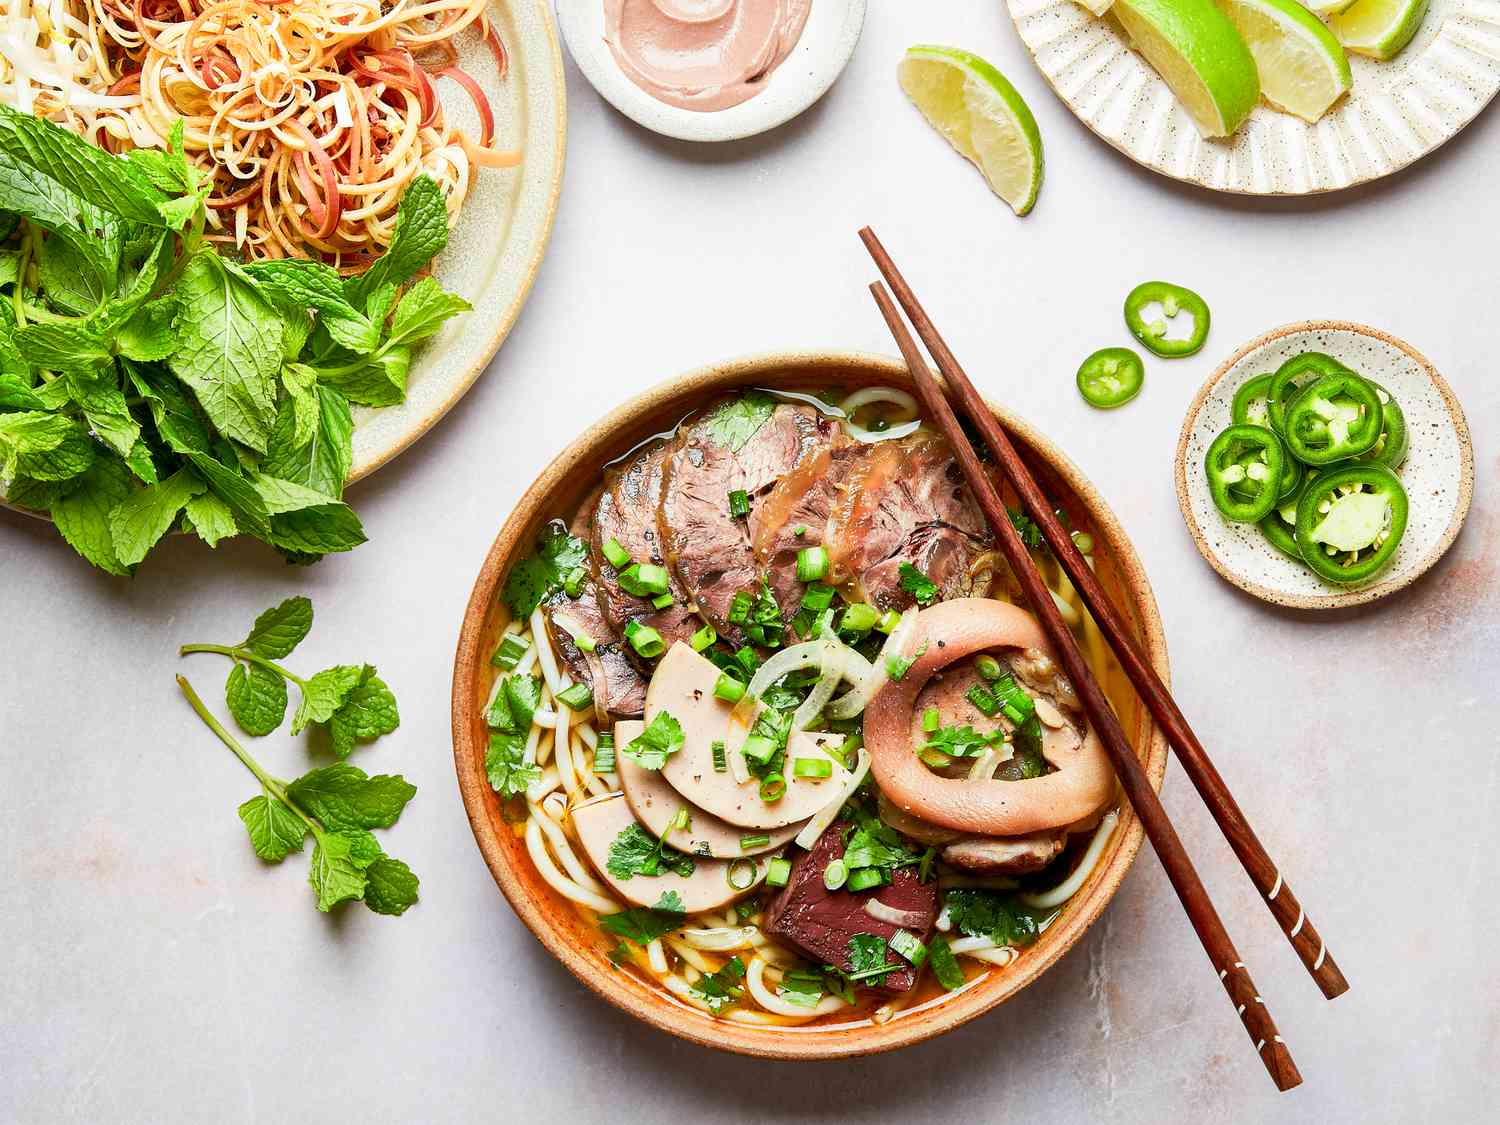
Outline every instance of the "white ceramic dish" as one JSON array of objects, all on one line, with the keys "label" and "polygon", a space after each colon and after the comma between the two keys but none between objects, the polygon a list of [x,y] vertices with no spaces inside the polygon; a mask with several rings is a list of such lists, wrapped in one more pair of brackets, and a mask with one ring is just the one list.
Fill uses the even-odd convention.
[{"label": "white ceramic dish", "polygon": [[[1221,576],[1248,593],[1274,604],[1303,609],[1331,609],[1373,601],[1410,584],[1434,564],[1454,541],[1468,512],[1474,485],[1473,452],[1465,416],[1450,387],[1422,355],[1397,338],[1358,324],[1328,321],[1302,323],[1279,328],[1246,344],[1220,366],[1197,394],[1184,421],[1176,456],[1176,488],[1183,517],[1199,551]],[[1373,582],[1347,589],[1326,583],[1305,567],[1277,552],[1254,525],[1227,522],[1214,507],[1207,485],[1203,459],[1214,437],[1230,424],[1232,399],[1242,384],[1304,351],[1325,352],[1389,390],[1403,409],[1410,433],[1410,450],[1397,472],[1409,497],[1409,526],[1390,564]]]},{"label": "white ceramic dish", "polygon": [[1302,195],[1336,190],[1390,175],[1429,153],[1461,131],[1500,90],[1500,9],[1490,0],[1433,0],[1417,37],[1398,57],[1385,63],[1350,54],[1354,78],[1352,92],[1315,126],[1261,103],[1233,139],[1204,140],[1158,74],[1128,46],[1125,34],[1113,19],[1095,17],[1072,0],[1006,0],[1018,33],[1056,93],[1093,132],[1140,164],[1175,179],[1226,192],[1254,195]]},{"label": "white ceramic dish", "polygon": [[604,0],[557,0],[558,20],[572,56],[593,87],[619,111],[647,129],[669,137],[691,141],[720,142],[752,136],[782,125],[815,103],[842,73],[860,37],[866,12],[866,0],[819,0],[812,4],[808,20],[794,51],[771,73],[766,89],[743,103],[723,110],[703,112],[667,105],[638,87],[620,70],[605,39]]},{"label": "white ceramic dish", "polygon": [[[566,90],[556,29],[547,0],[493,0],[489,11],[509,54],[509,76],[497,81],[488,50],[474,35],[464,35],[462,57],[489,97],[496,119],[497,144],[524,146],[523,164],[513,169],[480,169],[434,273],[445,288],[465,297],[474,311],[453,320],[413,358],[405,401],[385,409],[356,408],[351,483],[371,473],[413,443],[455,405],[483,371],[518,318],[550,237],[562,179],[566,134]],[[452,82],[438,82],[445,112],[477,135],[480,123],[472,103]]]}]

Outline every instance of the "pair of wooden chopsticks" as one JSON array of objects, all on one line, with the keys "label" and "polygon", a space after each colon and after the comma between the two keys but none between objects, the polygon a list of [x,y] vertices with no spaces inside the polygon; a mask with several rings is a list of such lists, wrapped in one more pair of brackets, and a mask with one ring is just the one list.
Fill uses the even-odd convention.
[{"label": "pair of wooden chopsticks", "polygon": [[[966,414],[990,448],[1004,474],[1083,599],[1143,701],[1164,733],[1225,837],[1315,981],[1330,1000],[1347,990],[1348,984],[1165,686],[1133,643],[1122,618],[999,425],[874,233],[867,227],[859,235]],[[885,286],[876,281],[870,288],[914,379],[923,402],[946,435],[1016,577],[1051,640],[1061,663],[1110,755],[1118,778],[1277,1089],[1286,1091],[1301,1083],[1300,1073],[1209,898],[1194,867],[1118,721],[1009,518],[1005,506],[926,363]]]}]

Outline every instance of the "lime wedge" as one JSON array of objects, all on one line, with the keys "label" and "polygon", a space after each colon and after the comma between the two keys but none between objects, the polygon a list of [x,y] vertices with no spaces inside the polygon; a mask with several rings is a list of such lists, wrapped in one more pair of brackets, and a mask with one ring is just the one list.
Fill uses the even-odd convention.
[{"label": "lime wedge", "polygon": [[1420,27],[1429,7],[1430,0],[1357,0],[1348,9],[1330,18],[1330,26],[1341,43],[1350,51],[1384,60],[1393,58],[1408,45]]},{"label": "lime wedge", "polygon": [[1325,26],[1294,0],[1217,0],[1247,44],[1256,62],[1263,96],[1274,106],[1314,123],[1351,87],[1352,77],[1346,53]]},{"label": "lime wedge", "polygon": [[981,58],[959,49],[933,46],[910,47],[898,69],[898,79],[903,90],[928,120],[957,150],[980,169],[992,190],[1011,206],[1016,215],[1026,215],[1035,204],[1043,176],[1042,144],[1036,121],[1022,97],[999,71]]},{"label": "lime wedge", "polygon": [[1260,87],[1254,59],[1228,17],[1210,0],[1116,0],[1110,9],[1130,36],[1137,51],[1158,71],[1205,137],[1230,136],[1248,116],[1258,99]]},{"label": "lime wedge", "polygon": [[1306,4],[1307,9],[1321,16],[1330,16],[1347,10],[1357,0],[1309,0]]}]

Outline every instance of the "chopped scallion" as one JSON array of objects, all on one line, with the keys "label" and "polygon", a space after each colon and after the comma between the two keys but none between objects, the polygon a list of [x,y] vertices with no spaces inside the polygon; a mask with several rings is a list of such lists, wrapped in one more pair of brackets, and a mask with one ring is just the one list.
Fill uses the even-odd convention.
[{"label": "chopped scallion", "polygon": [[565,704],[573,711],[582,711],[593,707],[593,693],[587,684],[578,682],[559,692],[556,699]]},{"label": "chopped scallion", "polygon": [[582,591],[584,583],[589,576],[588,570],[581,565],[572,569],[565,577],[563,583],[564,590],[568,597],[573,598],[579,597]]},{"label": "chopped scallion", "polygon": [[623,570],[631,564],[631,556],[616,538],[611,537],[603,546],[602,551],[607,561],[618,571]]},{"label": "chopped scallion", "polygon": [[826,888],[830,890],[836,890],[845,885],[849,877],[849,873],[846,863],[841,859],[834,859],[826,866],[823,873],[823,881]]},{"label": "chopped scallion", "polygon": [[671,607],[674,603],[674,597],[669,591],[653,597],[652,601],[653,609],[662,610]]},{"label": "chopped scallion", "polygon": [[993,717],[1000,709],[1000,705],[993,692],[981,684],[975,683],[967,692],[965,698],[978,710],[986,716]]},{"label": "chopped scallion", "polygon": [[876,624],[876,628],[881,632],[889,635],[899,623],[901,618],[901,614],[894,610],[887,610]]},{"label": "chopped scallion", "polygon": [[742,851],[749,851],[756,848],[764,847],[770,843],[770,838],[769,834],[761,833],[759,834],[742,835],[740,842],[740,847]]},{"label": "chopped scallion", "polygon": [[924,712],[922,722],[922,728],[924,732],[929,733],[937,731],[941,726],[941,713],[936,707],[929,707]]},{"label": "chopped scallion", "polygon": [[717,633],[712,625],[705,625],[694,633],[690,641],[691,648],[697,652],[702,652],[717,642]]},{"label": "chopped scallion", "polygon": [[571,635],[575,645],[581,652],[588,654],[595,652],[597,647],[596,642],[587,634],[580,631]]},{"label": "chopped scallion", "polygon": [[881,616],[874,607],[866,603],[857,603],[848,607],[844,612],[838,628],[840,633],[862,635],[867,633],[877,625]]},{"label": "chopped scallion", "polygon": [[798,525],[793,532],[794,536],[800,538],[804,536],[808,530],[806,525]]},{"label": "chopped scallion", "polygon": [[764,735],[751,733],[746,739],[741,749],[741,753],[748,759],[763,765],[770,760],[778,748],[774,740]]},{"label": "chopped scallion", "polygon": [[732,517],[737,519],[747,517],[750,513],[750,506],[748,493],[744,490],[733,490],[728,495],[729,510]]},{"label": "chopped scallion", "polygon": [[508,672],[514,670],[530,648],[529,643],[517,634],[507,634],[491,657],[491,664]]},{"label": "chopped scallion", "polygon": [[746,686],[744,682],[726,673],[721,673],[716,682],[714,690],[714,696],[719,699],[733,704],[739,702],[745,694]]},{"label": "chopped scallion", "polygon": [[721,740],[715,740],[711,745],[713,767],[716,772],[727,772],[727,759],[725,742]]},{"label": "chopped scallion", "polygon": [[794,776],[800,778],[827,778],[831,776],[832,770],[832,763],[826,759],[799,757],[794,760],[793,769]]},{"label": "chopped scallion", "polygon": [[755,883],[757,872],[757,865],[753,860],[745,859],[737,859],[730,863],[726,871],[726,880],[733,889],[737,891],[746,890]]},{"label": "chopped scallion", "polygon": [[753,602],[753,596],[744,590],[734,594],[726,619],[732,624],[743,625],[748,622]]},{"label": "chopped scallion", "polygon": [[770,861],[766,880],[767,886],[783,887],[788,884],[791,871],[791,862],[778,856]]},{"label": "chopped scallion", "polygon": [[915,935],[904,929],[900,929],[888,941],[889,949],[908,961],[915,967],[920,967],[927,959],[927,948]]},{"label": "chopped scallion", "polygon": [[745,671],[747,679],[751,679],[759,668],[762,662],[754,649],[748,646],[743,646],[734,653],[734,662]]},{"label": "chopped scallion", "polygon": [[778,772],[772,772],[761,781],[759,792],[761,800],[765,803],[773,803],[781,799],[787,788],[784,776]]},{"label": "chopped scallion", "polygon": [[1002,674],[1002,669],[998,661],[994,657],[984,653],[976,659],[975,666],[980,677],[987,681],[992,682],[999,680]]},{"label": "chopped scallion", "polygon": [[615,754],[615,746],[612,732],[601,732],[598,737],[592,768],[594,774],[606,774],[615,772],[616,767]]},{"label": "chopped scallion", "polygon": [[638,597],[653,597],[667,592],[670,584],[669,574],[664,567],[649,563],[632,563],[617,575],[618,584],[628,593]]},{"label": "chopped scallion", "polygon": [[631,620],[625,626],[625,637],[635,651],[644,658],[651,659],[659,656],[665,651],[666,645],[658,631],[650,626],[645,626],[636,620]]},{"label": "chopped scallion", "polygon": [[805,589],[800,607],[815,613],[819,613],[831,606],[835,591],[832,586],[822,582],[814,582]]},{"label": "chopped scallion", "polygon": [[891,875],[887,869],[872,867],[858,869],[850,873],[846,885],[850,891],[861,891],[889,884],[891,880]]},{"label": "chopped scallion", "polygon": [[829,568],[829,558],[827,550],[821,546],[800,549],[797,556],[796,578],[801,582],[808,583],[821,579],[827,575]]}]

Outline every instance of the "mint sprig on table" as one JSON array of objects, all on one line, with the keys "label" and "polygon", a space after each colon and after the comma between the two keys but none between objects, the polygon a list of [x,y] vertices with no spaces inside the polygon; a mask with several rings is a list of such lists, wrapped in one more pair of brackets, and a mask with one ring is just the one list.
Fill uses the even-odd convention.
[{"label": "mint sprig on table", "polygon": [[60,533],[87,561],[112,574],[129,575],[161,538],[174,529],[195,533],[211,546],[236,533],[255,536],[297,563],[351,549],[366,540],[359,518],[340,498],[352,463],[352,404],[387,406],[403,400],[413,347],[469,306],[428,277],[409,283],[447,243],[447,213],[441,190],[429,177],[414,177],[402,198],[390,246],[362,275],[345,278],[329,265],[301,258],[243,264],[219,253],[205,240],[208,183],[186,158],[179,120],[164,150],[136,150],[118,157],[51,123],[0,105],[0,489],[8,503],[49,512]]},{"label": "mint sprig on table", "polygon": [[290,782],[270,775],[214,717],[185,677],[179,675],[176,681],[198,715],[261,783],[261,794],[243,803],[238,811],[257,856],[268,863],[278,863],[302,849],[309,834],[314,839],[308,876],[320,911],[326,912],[344,901],[361,900],[376,913],[400,915],[418,900],[419,880],[405,862],[387,855],[370,829],[392,827],[417,790],[399,775],[368,776],[362,769],[343,763],[313,770]]},{"label": "mint sprig on table", "polygon": [[276,662],[290,655],[310,631],[313,620],[313,606],[308,598],[297,595],[258,615],[246,638],[237,645],[191,644],[182,646],[179,654],[212,653],[229,657],[233,662],[225,687],[227,707],[241,729],[253,736],[264,736],[276,730],[284,722],[289,702],[288,682],[296,685],[301,695],[290,724],[293,736],[310,727],[325,727],[334,753],[346,759],[357,742],[366,742],[393,731],[400,725],[397,702],[389,687],[379,678],[373,664],[337,665],[303,678]]}]

